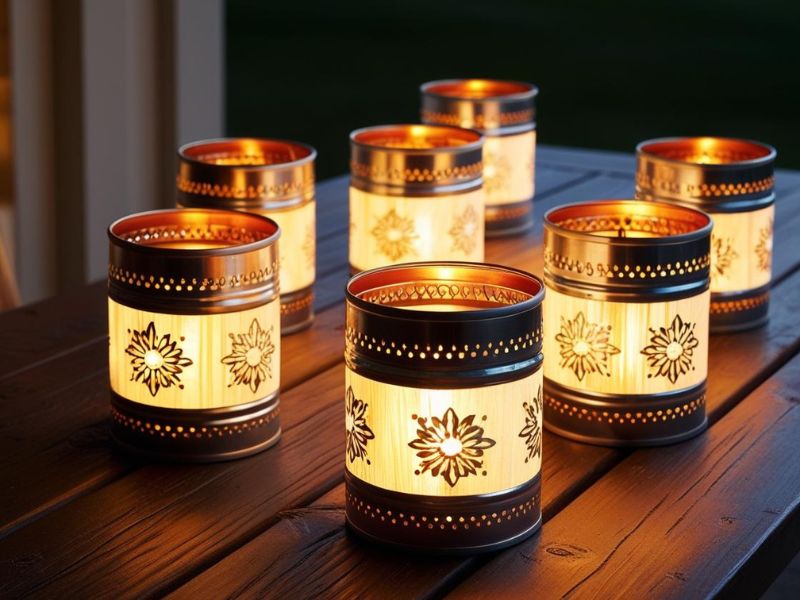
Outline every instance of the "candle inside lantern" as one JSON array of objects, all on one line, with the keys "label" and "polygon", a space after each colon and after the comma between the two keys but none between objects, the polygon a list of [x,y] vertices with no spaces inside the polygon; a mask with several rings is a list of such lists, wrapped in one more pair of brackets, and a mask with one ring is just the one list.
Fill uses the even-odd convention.
[{"label": "candle inside lantern", "polygon": [[542,283],[530,274],[499,266],[468,263],[413,263],[372,270],[356,275],[347,286],[346,349],[346,513],[349,526],[365,537],[396,545],[442,551],[476,552],[497,549],[521,541],[540,526],[541,423],[541,302],[544,292]]},{"label": "candle inside lantern", "polygon": [[455,260],[482,261],[484,254],[484,195],[482,187],[481,136],[475,132],[457,128],[425,125],[389,125],[357,130],[351,134],[351,163],[349,255],[351,270],[356,271],[418,260]]},{"label": "candle inside lantern", "polygon": [[763,143],[727,138],[701,137],[697,138],[670,138],[645,141],[637,146],[637,197],[646,200],[658,200],[701,209],[712,215],[714,227],[711,237],[711,332],[732,331],[754,327],[765,323],[767,318],[771,268],[774,213],[774,186],[773,171],[776,151]]},{"label": "candle inside lantern", "polygon": [[708,286],[710,218],[700,211],[660,203],[612,200],[561,206],[545,214],[545,282],[549,290],[544,309],[545,342],[545,425],[557,433],[581,441],[611,445],[651,445],[677,441],[697,434],[705,427],[705,391],[708,343]]},{"label": "candle inside lantern", "polygon": [[505,235],[525,230],[532,225],[533,208],[536,130],[535,113],[535,99],[539,90],[529,83],[484,79],[432,81],[421,85],[423,123],[453,125],[480,131],[485,137],[483,157],[484,163],[484,186],[486,193],[486,235]]},{"label": "candle inside lantern", "polygon": [[283,334],[295,332],[309,326],[313,320],[313,284],[315,279],[316,227],[315,220],[314,165],[316,151],[309,146],[297,142],[269,139],[232,138],[194,142],[179,148],[178,206],[242,210],[266,216],[275,220],[282,229],[281,296],[281,330]]},{"label": "candle inside lantern", "polygon": [[109,368],[114,439],[124,448],[158,458],[197,461],[226,460],[262,450],[277,442],[280,434],[279,403],[280,355],[277,240],[280,233],[276,223],[261,216],[230,211],[189,209],[148,212],[126,217],[110,225],[109,312]]}]

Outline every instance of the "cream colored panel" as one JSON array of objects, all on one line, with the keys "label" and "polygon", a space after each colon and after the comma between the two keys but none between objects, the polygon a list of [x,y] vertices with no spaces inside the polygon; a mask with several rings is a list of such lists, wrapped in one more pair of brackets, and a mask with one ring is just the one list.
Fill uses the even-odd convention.
[{"label": "cream colored panel", "polygon": [[774,205],[755,211],[740,213],[717,213],[712,215],[714,225],[712,234],[711,263],[711,292],[737,292],[760,287],[769,283],[771,276],[771,268],[774,210]]},{"label": "cream colored panel", "polygon": [[484,185],[487,205],[500,205],[528,200],[534,196],[534,180],[536,131],[501,137],[486,136],[484,147]]},{"label": "cream colored panel", "polygon": [[314,283],[315,275],[315,246],[316,240],[315,217],[315,200],[284,210],[278,211],[274,210],[260,212],[277,222],[281,229],[281,234],[279,242],[280,256],[280,293],[287,294],[308,287]]},{"label": "cream colored panel", "polygon": [[387,490],[435,496],[456,496],[496,492],[524,484],[541,470],[541,370],[519,381],[474,389],[442,390],[410,388],[375,382],[346,369],[346,427],[347,431],[346,464],[350,473],[367,482]]},{"label": "cream colored panel", "polygon": [[239,405],[267,397],[279,388],[280,370],[280,345],[279,302],[273,301],[260,307],[241,312],[209,315],[172,315],[136,310],[109,300],[109,365],[111,389],[122,397],[135,402],[164,408],[203,409]]},{"label": "cream colored panel", "polygon": [[582,391],[621,395],[658,393],[689,388],[706,380],[709,328],[709,292],[690,298],[667,302],[643,303],[623,303],[575,298],[548,288],[544,302],[544,372],[546,377],[567,387]]},{"label": "cream colored panel", "polygon": [[482,262],[484,258],[484,193],[482,189],[450,196],[420,197],[402,197],[378,195],[350,187],[350,221],[349,254],[351,265],[360,270],[407,262],[439,260]]}]

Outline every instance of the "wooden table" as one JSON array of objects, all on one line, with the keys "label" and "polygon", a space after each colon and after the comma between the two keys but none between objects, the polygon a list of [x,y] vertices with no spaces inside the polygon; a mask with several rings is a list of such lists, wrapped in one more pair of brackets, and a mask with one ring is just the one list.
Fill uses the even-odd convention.
[{"label": "wooden table", "polygon": [[[30,595],[53,598],[164,596],[188,598],[236,596],[290,598],[321,597],[505,597],[513,594],[538,598],[563,597],[687,598],[762,591],[800,547],[800,212],[800,173],[779,172],[771,320],[768,327],[742,334],[714,337],[711,342],[708,404],[711,426],[706,435],[673,447],[627,451],[582,445],[544,434],[543,504],[545,525],[537,536],[500,554],[470,558],[440,558],[402,554],[365,544],[346,533],[343,512],[343,288],[346,280],[347,178],[319,183],[317,318],[312,330],[283,339],[282,441],[274,448],[251,458],[203,467],[140,462],[119,453],[110,445],[105,290],[103,282],[0,316],[0,598]],[[633,156],[542,147],[537,166],[536,228],[526,236],[488,242],[487,259],[542,274],[542,213],[564,202],[633,194]]]}]

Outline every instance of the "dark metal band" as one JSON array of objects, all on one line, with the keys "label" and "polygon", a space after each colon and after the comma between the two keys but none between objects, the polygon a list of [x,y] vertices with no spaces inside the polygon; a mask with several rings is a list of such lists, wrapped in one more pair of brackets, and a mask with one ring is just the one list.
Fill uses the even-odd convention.
[{"label": "dark metal band", "polygon": [[754,141],[722,138],[665,138],[644,141],[637,146],[637,170],[636,181],[637,197],[645,199],[666,200],[682,203],[713,212],[737,212],[758,209],[773,203],[775,149],[767,145]]},{"label": "dark metal band", "polygon": [[313,286],[309,286],[288,294],[281,294],[280,299],[281,305],[280,309],[281,317],[281,334],[284,335],[294,333],[306,329],[313,323],[314,315],[313,305],[314,299]]},{"label": "dark metal band", "polygon": [[558,207],[546,212],[544,228],[544,269],[546,278],[558,285],[582,291],[586,296],[627,295],[643,298],[649,293],[648,301],[655,297],[665,300],[700,293],[708,286],[709,277],[711,218],[698,210],[670,204],[624,200],[602,200]]},{"label": "dark metal band", "polygon": [[453,127],[430,125],[387,125],[361,129],[351,132],[351,184],[354,188],[375,194],[409,196],[428,196],[461,193],[481,188],[483,170],[482,157],[483,137],[474,131]]},{"label": "dark metal band", "polygon": [[533,226],[533,198],[522,202],[500,205],[487,205],[485,208],[485,229],[487,237],[497,237],[516,234],[526,231]]},{"label": "dark metal band", "polygon": [[763,325],[768,321],[769,298],[769,285],[764,287],[733,294],[727,294],[712,293],[710,308],[710,332],[715,333],[727,333],[752,329]]},{"label": "dark metal band", "polygon": [[243,457],[262,451],[277,443],[280,436],[279,399],[277,391],[267,398],[244,405],[215,409],[172,409],[150,406],[130,401],[111,391],[112,436],[117,443],[126,450],[158,459],[188,462],[215,462]]},{"label": "dark metal band", "polygon": [[148,212],[129,216],[112,223],[108,232],[110,243],[109,270],[109,297],[124,305],[143,310],[173,314],[201,314],[235,312],[265,304],[277,298],[279,264],[276,244],[280,234],[279,226],[268,218],[250,213],[205,209],[174,209]]},{"label": "dark metal band", "polygon": [[539,89],[532,84],[521,82],[494,80],[473,80],[443,80],[427,82],[421,86],[421,117],[423,122],[469,128],[495,135],[513,134],[535,129],[535,100]]},{"label": "dark metal band", "polygon": [[646,446],[663,445],[685,440],[702,432],[706,426],[705,399],[705,382],[688,390],[677,393],[645,395],[615,396],[592,394],[571,389],[545,378],[544,383],[544,427],[557,434],[580,442],[610,446]]},{"label": "dark metal band", "polygon": [[356,533],[373,541],[417,551],[440,553],[476,553],[497,550],[517,543],[535,533],[541,525],[541,499],[539,475],[518,488],[494,494],[452,497],[438,497],[407,494],[382,489],[367,483],[346,472],[345,511],[348,524]]},{"label": "dark metal band", "polygon": [[197,141],[183,146],[178,150],[179,170],[176,182],[179,205],[244,210],[251,209],[279,209],[312,200],[314,193],[314,163],[317,151],[307,145],[292,141],[269,139],[230,138]]},{"label": "dark metal band", "polygon": [[[448,381],[462,379],[476,385],[473,374],[488,377],[495,374],[507,379],[517,379],[522,371],[533,371],[541,360],[542,343],[541,326],[541,304],[544,294],[543,284],[531,274],[501,266],[452,262],[441,262],[398,265],[363,272],[350,279],[346,293],[345,356],[349,364],[359,369],[390,374],[400,371],[431,386],[439,378]],[[417,309],[426,304],[450,304],[466,306],[467,311],[428,311]]]}]

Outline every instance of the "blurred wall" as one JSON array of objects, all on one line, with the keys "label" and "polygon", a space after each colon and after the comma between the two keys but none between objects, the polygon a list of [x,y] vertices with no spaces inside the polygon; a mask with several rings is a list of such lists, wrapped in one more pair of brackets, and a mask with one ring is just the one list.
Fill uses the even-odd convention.
[{"label": "blurred wall", "polygon": [[588,0],[534,2],[521,0],[404,0],[313,2],[227,0],[227,128],[229,134],[287,137],[309,142],[320,150],[319,174],[324,177],[347,172],[348,131],[366,125],[418,119],[418,85],[429,79],[455,77],[497,77],[531,81],[539,84],[539,139],[542,143],[632,151],[637,141],[654,136],[711,134],[756,138],[778,146],[779,166],[800,168],[798,103],[800,98],[800,1],[703,0],[602,1]]}]

